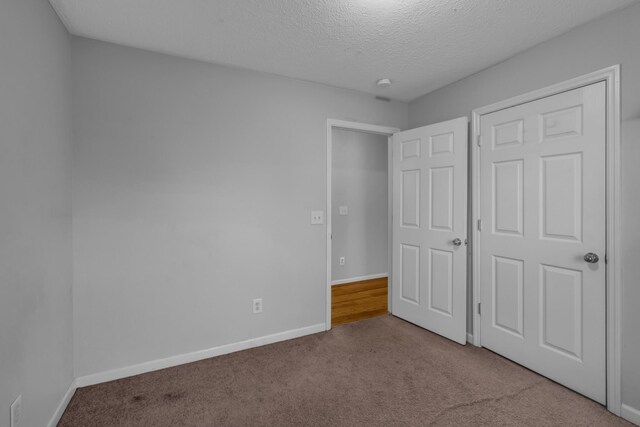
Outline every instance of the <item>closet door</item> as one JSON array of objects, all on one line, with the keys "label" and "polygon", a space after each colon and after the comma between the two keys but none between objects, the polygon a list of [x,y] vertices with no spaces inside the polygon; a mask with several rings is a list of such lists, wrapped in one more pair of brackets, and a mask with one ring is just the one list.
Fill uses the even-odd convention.
[{"label": "closet door", "polygon": [[485,115],[481,117],[480,180],[480,213],[483,225],[480,241],[480,269],[482,345],[585,395],[601,403],[606,402],[605,315],[605,208],[605,140],[605,83],[602,82]]}]

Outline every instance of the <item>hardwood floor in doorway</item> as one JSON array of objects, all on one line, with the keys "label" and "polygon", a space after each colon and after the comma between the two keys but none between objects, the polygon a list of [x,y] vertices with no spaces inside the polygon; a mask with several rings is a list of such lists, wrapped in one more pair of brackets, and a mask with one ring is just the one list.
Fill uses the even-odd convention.
[{"label": "hardwood floor in doorway", "polygon": [[373,279],[332,286],[332,314],[331,316],[332,326],[343,324],[388,314],[388,278]]}]

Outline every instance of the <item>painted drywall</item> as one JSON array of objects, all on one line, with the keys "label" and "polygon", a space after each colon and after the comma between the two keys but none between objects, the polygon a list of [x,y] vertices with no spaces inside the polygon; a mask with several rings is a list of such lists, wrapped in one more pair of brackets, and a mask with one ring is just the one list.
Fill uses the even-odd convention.
[{"label": "painted drywall", "polygon": [[71,221],[71,94],[70,71],[71,58],[70,37],[47,1],[38,0],[3,0],[0,4],[0,204],[0,379],[0,426],[9,426],[10,405],[18,395],[22,395],[22,426],[43,426],[48,423],[73,380]]},{"label": "painted drywall", "polygon": [[621,64],[622,76],[622,227],[623,308],[622,399],[624,403],[636,409],[640,409],[640,325],[640,311],[636,310],[640,299],[640,227],[636,226],[640,214],[640,199],[637,194],[640,183],[640,170],[637,165],[640,158],[640,52],[638,45],[640,38],[640,4],[608,15],[520,54],[504,62],[423,97],[411,103],[409,111],[410,128],[470,114],[473,109],[556,83],[616,64]]},{"label": "painted drywall", "polygon": [[[168,56],[76,37],[73,42],[74,124],[73,217],[75,358],[76,375],[81,376],[325,322],[326,226],[310,226],[310,210],[326,209],[326,119],[331,118],[404,128],[408,114],[408,104],[377,101],[370,95]],[[252,315],[252,298],[263,298],[263,314]]]},{"label": "painted drywall", "polygon": [[[340,129],[332,129],[332,281],[388,273],[388,136]],[[348,215],[340,215],[339,206],[347,206]],[[339,265],[339,258],[344,256],[346,260],[344,265]]]}]

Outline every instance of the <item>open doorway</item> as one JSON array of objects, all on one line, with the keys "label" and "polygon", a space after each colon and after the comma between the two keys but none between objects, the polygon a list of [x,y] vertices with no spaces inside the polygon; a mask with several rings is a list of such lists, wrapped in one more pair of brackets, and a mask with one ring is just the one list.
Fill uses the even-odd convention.
[{"label": "open doorway", "polygon": [[389,138],[397,129],[347,122],[328,121],[327,190],[327,330],[332,326],[386,314],[390,306],[389,280],[391,263],[389,246],[391,242],[390,165],[391,154]]},{"label": "open doorway", "polygon": [[338,325],[386,314],[388,309],[388,141],[385,135],[336,128],[332,130],[332,255],[332,325]]}]

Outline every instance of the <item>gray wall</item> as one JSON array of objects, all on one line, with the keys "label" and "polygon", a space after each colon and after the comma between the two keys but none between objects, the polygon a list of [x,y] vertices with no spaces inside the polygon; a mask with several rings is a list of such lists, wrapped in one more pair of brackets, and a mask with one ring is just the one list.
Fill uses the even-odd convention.
[{"label": "gray wall", "polygon": [[[80,376],[283,331],[325,323],[326,227],[310,225],[310,210],[326,208],[326,119],[332,118],[405,128],[408,115],[407,103],[386,103],[358,93],[82,39],[74,39],[74,176],[73,201],[75,336],[76,375]],[[264,299],[264,313],[253,316],[251,300],[259,296]]]},{"label": "gray wall", "polygon": [[9,426],[9,406],[18,395],[22,394],[23,417],[22,426],[42,426],[47,424],[73,380],[72,353],[72,333],[71,188],[71,94],[70,73],[71,53],[69,36],[46,0],[3,0],[0,4],[0,370],[0,426]]},{"label": "gray wall", "polygon": [[623,285],[623,403],[640,410],[640,311],[637,306],[640,301],[640,228],[637,224],[640,213],[640,198],[637,193],[640,182],[640,85],[640,5],[635,5],[604,17],[531,49],[495,66],[418,99],[409,105],[410,128],[470,114],[472,109],[556,83],[616,64],[621,64],[622,72],[622,245]]},{"label": "gray wall", "polygon": [[[338,129],[333,129],[332,136],[332,281],[376,274],[387,273],[388,263],[388,136]],[[344,216],[339,215],[339,206],[348,206],[348,215]],[[339,259],[342,255],[346,257],[345,265],[339,266]]]}]

